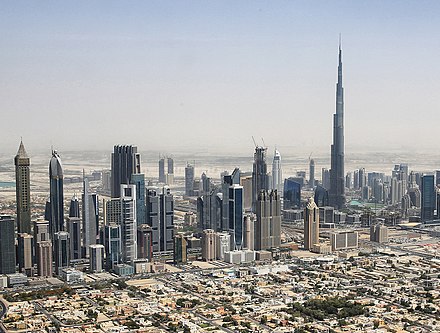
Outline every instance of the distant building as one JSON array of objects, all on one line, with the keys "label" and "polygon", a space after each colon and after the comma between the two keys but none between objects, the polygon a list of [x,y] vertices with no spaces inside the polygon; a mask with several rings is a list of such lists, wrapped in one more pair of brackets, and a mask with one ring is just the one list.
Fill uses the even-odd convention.
[{"label": "distant building", "polygon": [[387,243],[388,241],[388,228],[382,224],[374,224],[376,225],[371,225],[370,230],[370,241],[380,243]]},{"label": "distant building", "polygon": [[243,246],[244,249],[253,250],[255,249],[255,215],[251,213],[249,213],[244,216],[244,220],[243,227],[244,229]]},{"label": "distant building", "polygon": [[52,151],[52,157],[50,161],[49,167],[50,189],[50,200],[49,223],[52,239],[56,232],[63,231],[64,229],[64,205],[63,182],[63,171],[60,157],[56,151]]},{"label": "distant building", "polygon": [[57,275],[60,275],[63,268],[69,267],[70,261],[70,257],[69,248],[70,250],[69,241],[69,233],[64,231],[60,231],[54,234],[54,241],[53,245],[54,247],[55,271]]},{"label": "distant building", "polygon": [[256,209],[256,203],[258,199],[258,196],[261,190],[269,190],[266,159],[266,153],[267,149],[261,146],[257,146],[255,149],[254,158],[252,178],[253,186],[253,193],[252,200],[254,213]]},{"label": "distant building", "polygon": [[313,245],[319,243],[319,209],[315,202],[314,202],[313,198],[309,198],[309,200],[304,211],[304,248],[309,251],[313,249]]},{"label": "distant building", "polygon": [[281,157],[280,152],[276,149],[275,148],[272,166],[272,189],[275,189],[281,193],[282,189],[282,174],[281,161]]},{"label": "distant building", "polygon": [[106,268],[109,270],[114,270],[116,266],[122,262],[122,244],[121,229],[121,225],[113,221],[108,221],[107,219],[104,229],[104,244],[106,256]]},{"label": "distant building", "polygon": [[314,194],[314,201],[318,207],[324,206],[328,206],[329,205],[328,190],[322,186],[318,185],[319,186],[316,186]]},{"label": "distant building", "polygon": [[187,242],[183,234],[178,234],[174,236],[174,244],[173,255],[174,263],[177,264],[183,264],[187,262]]},{"label": "distant building", "polygon": [[137,174],[132,174],[130,184],[135,185],[136,187],[136,216],[137,226],[141,225],[146,223],[146,200],[145,179],[145,175],[141,173]]},{"label": "distant building", "polygon": [[194,166],[188,163],[185,168],[185,195],[188,196],[193,196],[194,194],[194,187],[193,189],[194,183]]},{"label": "distant building", "polygon": [[50,239],[50,233],[49,222],[46,220],[38,220],[34,222],[34,229],[33,227],[34,234],[35,254],[37,266],[38,274],[41,277],[51,277],[53,273],[52,262],[53,257],[52,252],[52,243]]},{"label": "distant building", "polygon": [[203,231],[202,236],[201,242],[202,244],[202,259],[206,261],[209,261],[216,260],[216,235],[213,229],[207,229]]},{"label": "distant building", "polygon": [[69,211],[69,217],[75,217],[80,218],[80,206],[78,198],[76,194],[74,194],[70,202]]},{"label": "distant building", "polygon": [[174,200],[170,190],[168,187],[163,187],[161,192],[156,188],[149,188],[147,191],[146,203],[147,209],[147,223],[152,228],[153,238],[153,252],[158,252],[173,251],[174,244]]},{"label": "distant building", "polygon": [[242,249],[243,245],[243,215],[244,211],[243,206],[243,187],[239,185],[234,184],[229,187],[228,197],[229,205],[228,210],[229,232],[231,236],[231,249]]},{"label": "distant building", "polygon": [[314,159],[310,159],[309,164],[309,186],[310,188],[314,188],[315,184],[315,163]]},{"label": "distant building", "polygon": [[6,215],[0,215],[0,274],[11,274],[15,273],[16,266],[15,241],[15,221],[13,217]]},{"label": "distant building", "polygon": [[130,184],[132,174],[136,174],[141,173],[140,168],[140,155],[137,151],[137,147],[129,145],[115,145],[114,150],[111,156],[112,161],[111,168],[111,198],[117,198],[121,197],[121,184]]},{"label": "distant building", "polygon": [[281,243],[281,201],[277,191],[275,190],[269,193],[263,189],[259,194],[256,209],[255,238],[255,250],[265,250],[279,247]]},{"label": "distant building", "polygon": [[17,220],[17,227],[18,233],[31,233],[31,229],[30,188],[30,160],[25,149],[22,140],[17,153],[14,160],[15,164],[16,188]]},{"label": "distant building", "polygon": [[301,206],[301,184],[293,180],[292,176],[291,178],[285,179],[284,182],[284,189],[283,193],[284,203],[283,209],[291,209],[300,208]]},{"label": "distant building", "polygon": [[330,238],[331,243],[332,251],[335,251],[349,249],[353,249],[358,247],[358,232],[354,231],[349,231],[345,232],[339,232],[331,233]]},{"label": "distant building", "polygon": [[90,245],[96,244],[99,227],[99,204],[97,195],[90,193],[89,180],[83,175],[83,184],[82,207],[82,218],[83,224],[82,228],[83,242],[83,247],[82,254],[83,252],[83,257],[88,258],[89,256]]},{"label": "distant building", "polygon": [[32,235],[25,233],[19,233],[18,236],[18,242],[17,253],[19,268],[19,272],[23,273],[30,277],[33,276],[33,266],[34,248],[33,239]]},{"label": "distant building", "polygon": [[421,182],[421,218],[422,222],[432,220],[434,219],[434,211],[436,208],[436,194],[434,186],[434,175],[423,175]]},{"label": "distant building", "polygon": [[223,233],[216,233],[216,258],[220,260],[224,260],[225,256],[225,252],[230,251],[231,246],[231,242],[230,241],[231,237],[229,233],[225,232],[221,232]]},{"label": "distant building", "polygon": [[104,253],[104,246],[101,244],[91,244],[90,247],[89,251],[90,255],[90,268],[91,272],[98,273],[103,271]]},{"label": "distant building", "polygon": [[70,238],[70,251],[71,259],[78,259],[82,258],[81,235],[81,221],[79,217],[71,217],[67,218],[67,230],[69,234]]},{"label": "distant building", "polygon": [[168,185],[172,185],[174,181],[174,160],[170,157],[164,158],[166,157],[163,157],[159,159],[159,183],[167,184]]},{"label": "distant building", "polygon": [[153,257],[153,244],[152,229],[149,225],[145,224],[140,224],[142,225],[139,225],[137,230],[138,252],[138,259],[146,259],[151,262]]}]

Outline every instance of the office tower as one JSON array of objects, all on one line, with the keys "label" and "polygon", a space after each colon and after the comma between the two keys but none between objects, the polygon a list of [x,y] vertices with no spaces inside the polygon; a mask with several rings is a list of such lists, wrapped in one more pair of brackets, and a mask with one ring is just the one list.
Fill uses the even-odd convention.
[{"label": "office tower", "polygon": [[222,221],[221,226],[222,224],[221,230],[229,232],[229,215],[230,217],[229,210],[229,189],[231,185],[232,187],[233,181],[232,176],[227,174],[223,174],[221,178],[222,182],[221,184],[222,192]]},{"label": "office tower", "polygon": [[243,204],[244,210],[248,212],[252,210],[252,192],[253,194],[252,187],[252,172],[248,172],[246,173],[240,173],[240,180],[239,185],[243,186]]},{"label": "office tower", "polygon": [[168,167],[167,168],[167,183],[168,185],[172,185],[174,181],[174,160],[170,157],[168,157],[167,160]]},{"label": "office tower", "polygon": [[166,183],[165,165],[165,158],[160,158],[159,161],[159,175],[158,179],[159,183]]},{"label": "office tower", "polygon": [[175,235],[174,238],[173,255],[173,259],[175,264],[183,264],[187,262],[187,241],[184,236],[185,235],[178,233],[180,234]]},{"label": "office tower", "polygon": [[434,219],[434,211],[436,208],[436,194],[434,184],[434,175],[423,175],[421,182],[421,218],[422,222],[428,221]]},{"label": "office tower", "polygon": [[82,207],[82,218],[83,224],[82,229],[83,243],[83,248],[82,253],[84,258],[89,258],[90,245],[96,244],[96,240],[98,233],[99,211],[98,203],[98,199],[97,195],[93,195],[90,191],[89,182],[88,178],[83,176],[83,184]]},{"label": "office tower", "polygon": [[74,194],[70,202],[69,211],[69,217],[75,217],[79,218],[80,216],[80,207],[78,198],[76,194]]},{"label": "office tower", "polygon": [[202,248],[202,259],[205,261],[211,261],[216,259],[216,233],[211,229],[207,229],[203,231],[201,240]]},{"label": "office tower", "polygon": [[197,199],[197,208],[198,228],[201,230],[207,229],[220,230],[222,221],[222,195],[223,194],[219,193],[220,189],[216,187],[208,193],[203,194],[203,196]]},{"label": "office tower", "polygon": [[10,274],[15,273],[16,264],[15,241],[15,221],[13,217],[8,215],[0,215],[0,274]]},{"label": "office tower", "polygon": [[136,174],[140,173],[140,155],[137,151],[137,147],[130,145],[116,145],[112,154],[111,173],[111,198],[119,198],[121,195],[121,184],[130,184],[132,174]]},{"label": "office tower", "polygon": [[228,219],[229,223],[229,232],[231,236],[231,250],[241,250],[243,245],[243,187],[237,184],[233,184],[229,187],[229,191],[228,198],[229,204],[228,211],[229,215]]},{"label": "office tower", "polygon": [[52,262],[52,245],[50,232],[49,221],[45,220],[38,220],[34,222],[34,229],[33,227],[34,234],[35,254],[37,266],[38,274],[41,277],[51,277],[53,273]]},{"label": "office tower", "polygon": [[132,264],[137,257],[137,232],[136,209],[136,185],[131,185],[121,184],[120,198],[115,198],[106,202],[106,225],[111,226],[117,224],[120,228],[121,256],[120,259],[124,264]]},{"label": "office tower", "polygon": [[253,250],[255,249],[255,216],[253,213],[249,213],[244,216],[243,229],[244,227],[243,247],[244,249]]},{"label": "office tower", "polygon": [[50,189],[50,206],[49,223],[51,235],[52,237],[57,232],[64,230],[64,206],[63,183],[63,173],[61,161],[60,157],[56,151],[52,151],[52,157],[50,161],[49,167]]},{"label": "office tower", "polygon": [[329,205],[328,190],[323,187],[319,185],[317,186],[316,186],[314,194],[314,202],[315,202],[317,206],[321,207],[322,206],[327,206]]},{"label": "office tower", "polygon": [[353,174],[353,188],[356,190],[360,189],[359,188],[359,170],[355,170]]},{"label": "office tower", "polygon": [[258,196],[255,227],[255,250],[264,250],[279,247],[281,243],[281,201],[277,191],[268,192],[263,189]]},{"label": "office tower", "polygon": [[358,246],[358,232],[354,231],[348,231],[344,232],[335,232],[330,234],[330,240],[332,251],[351,249],[357,248]]},{"label": "office tower", "polygon": [[262,147],[260,146],[256,146],[254,155],[253,170],[252,176],[253,186],[253,193],[252,202],[254,212],[256,207],[256,202],[257,202],[260,191],[265,189],[268,190],[269,188],[267,172],[266,155],[267,148]]},{"label": "office tower", "polygon": [[136,212],[137,216],[136,217],[138,226],[146,223],[146,204],[145,197],[146,199],[145,184],[145,175],[143,174],[133,174],[131,178],[131,184],[135,185],[136,187]]},{"label": "office tower", "polygon": [[301,206],[301,186],[298,182],[294,181],[292,177],[291,178],[285,179],[284,182],[284,189],[283,193],[284,203],[283,209],[289,209],[300,208]]},{"label": "office tower", "polygon": [[282,188],[282,176],[281,161],[281,157],[280,152],[276,149],[275,148],[272,169],[272,189],[276,189],[276,190],[281,192]]},{"label": "office tower", "polygon": [[361,189],[366,186],[367,186],[366,177],[366,173],[365,168],[360,168],[359,171],[358,176],[359,174],[359,188]]},{"label": "office tower", "polygon": [[17,223],[17,227],[18,233],[31,233],[31,222],[30,199],[30,160],[25,149],[22,140],[17,153],[14,160],[15,164],[16,186],[16,201]]},{"label": "office tower", "polygon": [[330,173],[328,169],[324,168],[322,168],[322,187],[323,187],[328,190],[329,190],[330,186]]},{"label": "office tower", "polygon": [[27,275],[28,276],[33,276],[33,266],[34,248],[33,239],[32,235],[25,233],[18,233],[18,240],[17,255],[19,267],[19,272]]},{"label": "office tower", "polygon": [[81,236],[81,221],[79,217],[68,217],[67,220],[67,232],[69,233],[70,239],[70,255],[72,260],[79,259],[83,258],[82,257]]},{"label": "office tower", "polygon": [[373,181],[373,187],[372,185],[373,192],[374,202],[379,203],[383,203],[383,185],[381,179],[375,178]]},{"label": "office tower", "polygon": [[330,205],[338,209],[345,207],[345,186],[344,157],[344,104],[343,97],[342,74],[342,55],[341,44],[339,46],[338,82],[336,88],[336,111],[333,117],[333,143],[331,146],[331,161],[330,178],[329,199]]},{"label": "office tower", "polygon": [[139,224],[137,231],[138,259],[146,259],[151,262],[153,257],[153,247],[152,230],[150,226],[146,224],[141,224],[140,226]]},{"label": "office tower", "polygon": [[378,223],[379,224],[371,225],[370,230],[370,241],[380,243],[387,243],[388,241],[388,228],[382,224]]},{"label": "office tower", "polygon": [[102,185],[101,189],[103,193],[110,195],[111,195],[111,188],[112,184],[111,179],[111,170],[103,170],[102,173],[101,183]]},{"label": "office tower", "polygon": [[314,188],[315,184],[315,164],[314,159],[310,159],[309,166],[309,186],[310,188]]},{"label": "office tower", "polygon": [[221,233],[216,233],[216,258],[220,260],[224,260],[225,258],[225,252],[230,251],[231,245],[230,238],[231,240],[230,234],[227,232],[219,232]]},{"label": "office tower", "polygon": [[[113,221],[111,222],[106,219],[106,223],[104,227],[104,245],[106,256],[106,265],[107,269],[112,270],[118,264],[122,263],[122,249],[121,230],[121,226]],[[109,206],[107,201],[105,207]]]},{"label": "office tower", "polygon": [[60,275],[61,270],[69,266],[70,260],[70,255],[69,251],[70,247],[69,240],[69,233],[64,231],[60,231],[54,234],[54,240],[53,247],[54,245],[55,273],[58,275]]},{"label": "office tower", "polygon": [[315,244],[319,244],[319,209],[315,202],[314,202],[313,198],[310,198],[304,211],[304,248],[307,250],[311,250]]},{"label": "office tower", "polygon": [[352,188],[351,187],[352,181],[352,173],[350,172],[349,171],[346,175],[345,180],[345,184],[348,189]]},{"label": "office tower", "polygon": [[90,253],[90,271],[94,273],[98,273],[103,271],[104,251],[104,246],[101,244],[91,244],[88,252]]},{"label": "office tower", "polygon": [[174,213],[174,200],[169,188],[163,186],[161,194],[157,188],[151,188],[147,190],[146,204],[147,206],[147,223],[152,228],[153,236],[153,252],[158,252],[173,251],[174,227],[174,223],[173,219]]},{"label": "office tower", "polygon": [[193,191],[194,179],[194,166],[190,165],[188,162],[185,168],[185,194],[186,196],[190,196],[194,195]]}]

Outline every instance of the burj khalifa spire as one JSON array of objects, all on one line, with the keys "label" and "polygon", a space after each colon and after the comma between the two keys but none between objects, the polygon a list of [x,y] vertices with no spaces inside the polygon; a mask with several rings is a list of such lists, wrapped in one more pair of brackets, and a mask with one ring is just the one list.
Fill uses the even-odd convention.
[{"label": "burj khalifa spire", "polygon": [[344,102],[342,80],[342,55],[341,42],[339,42],[339,52],[338,75],[338,79],[336,87],[336,111],[333,117],[333,143],[331,146],[331,158],[330,181],[329,200],[329,204],[336,209],[342,209],[345,205],[345,183],[344,160]]}]

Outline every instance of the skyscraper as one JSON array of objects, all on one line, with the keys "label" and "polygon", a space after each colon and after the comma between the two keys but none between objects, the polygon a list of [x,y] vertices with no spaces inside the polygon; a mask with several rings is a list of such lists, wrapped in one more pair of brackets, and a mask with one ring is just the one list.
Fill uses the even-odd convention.
[{"label": "skyscraper", "polygon": [[15,222],[13,217],[6,215],[2,215],[0,218],[0,274],[10,274],[15,273],[16,258],[15,251]]},{"label": "skyscraper", "polygon": [[330,180],[329,199],[330,205],[337,209],[342,209],[345,205],[345,185],[344,156],[344,104],[342,80],[342,54],[341,45],[339,44],[338,82],[336,88],[336,112],[333,116],[333,143],[331,146],[331,159]]},{"label": "skyscraper", "polygon": [[175,234],[174,239],[173,255],[174,263],[177,264],[182,264],[187,262],[187,241],[182,233],[180,233],[176,235]]},{"label": "skyscraper", "polygon": [[255,250],[264,250],[279,247],[281,243],[281,201],[277,191],[275,190],[271,191],[270,193],[265,190],[262,190],[259,195],[257,203],[255,230]]},{"label": "skyscraper", "polygon": [[159,252],[172,251],[174,244],[174,223],[173,219],[174,215],[174,200],[169,188],[164,186],[160,194],[158,189],[152,188],[148,189],[146,198],[147,208],[147,224],[152,227],[153,245],[153,252]]},{"label": "skyscraper", "polygon": [[284,209],[288,209],[299,208],[301,207],[301,184],[297,182],[291,177],[289,178],[284,180],[284,189],[283,193],[284,203]]},{"label": "skyscraper", "polygon": [[173,158],[169,157],[163,157],[159,159],[159,183],[163,183],[165,184],[172,185],[174,181],[174,162]]},{"label": "skyscraper", "polygon": [[55,268],[55,273],[60,276],[60,271],[64,268],[68,267],[70,262],[70,254],[69,237],[69,233],[64,231],[60,231],[54,234],[54,242],[53,247],[54,245]]},{"label": "skyscraper", "polygon": [[64,206],[63,183],[63,171],[60,157],[56,151],[52,151],[52,157],[50,161],[49,167],[50,189],[50,206],[49,223],[52,239],[55,233],[64,230]]},{"label": "skyscraper", "polygon": [[153,256],[153,249],[152,230],[150,226],[146,224],[140,224],[142,225],[138,225],[137,232],[138,259],[148,259],[148,261],[151,261]]},{"label": "skyscraper", "polygon": [[131,178],[131,184],[134,184],[136,187],[136,214],[137,226],[146,223],[146,203],[145,180],[145,175],[140,173],[141,174],[133,174]]},{"label": "skyscraper", "polygon": [[229,217],[229,232],[231,236],[231,250],[241,250],[243,246],[243,212],[244,214],[243,205],[243,187],[236,184],[232,184],[229,188],[229,192],[228,199],[229,205],[228,209]]},{"label": "skyscraper", "polygon": [[140,155],[137,151],[137,147],[130,145],[116,145],[112,154],[111,175],[111,194],[112,198],[119,198],[121,195],[121,184],[130,184],[132,174],[140,173]]},{"label": "skyscraper", "polygon": [[79,218],[80,216],[80,207],[78,198],[76,194],[74,194],[70,202],[69,211],[69,217],[75,217]]},{"label": "skyscraper", "polygon": [[253,211],[257,210],[256,209],[256,201],[258,200],[258,196],[261,190],[268,190],[268,180],[266,158],[266,154],[267,148],[260,146],[256,146],[254,156],[253,171],[252,175],[253,191],[252,199]]},{"label": "skyscraper", "polygon": [[25,233],[19,233],[18,238],[17,255],[19,267],[19,272],[26,274],[28,276],[33,276],[33,268],[34,248],[33,239],[32,235]]},{"label": "skyscraper", "polygon": [[17,215],[17,227],[18,233],[31,233],[31,222],[30,199],[30,160],[25,149],[22,140],[17,153],[14,160],[15,164],[16,184],[16,193]]},{"label": "skyscraper", "polygon": [[82,209],[83,227],[82,231],[83,241],[83,248],[82,252],[84,257],[87,258],[89,257],[90,245],[95,244],[96,243],[99,214],[98,199],[97,195],[93,195],[90,191],[89,182],[88,178],[83,177],[83,186],[82,205]]},{"label": "skyscraper", "polygon": [[38,275],[42,277],[48,277],[52,276],[53,271],[52,264],[52,246],[49,223],[47,220],[38,220],[34,222],[34,236],[35,252],[37,265]]},{"label": "skyscraper", "polygon": [[434,175],[422,175],[421,188],[421,218],[422,222],[434,219],[434,211],[436,208],[436,194],[434,184]]},{"label": "skyscraper", "polygon": [[90,255],[90,271],[95,272],[102,272],[103,268],[104,252],[104,246],[101,244],[92,244],[89,251]]},{"label": "skyscraper", "polygon": [[165,158],[160,158],[159,161],[159,175],[158,179],[159,183],[166,183],[165,165]]},{"label": "skyscraper", "polygon": [[211,261],[216,259],[216,233],[211,229],[204,229],[202,235],[201,239],[202,251],[202,259],[205,261]]},{"label": "skyscraper", "polygon": [[319,209],[315,202],[313,198],[309,198],[309,200],[304,212],[304,248],[307,250],[311,250],[314,244],[319,244]]},{"label": "skyscraper", "polygon": [[272,189],[275,189],[281,193],[283,184],[282,183],[282,176],[281,161],[281,157],[280,152],[276,149],[275,148],[272,169]]},{"label": "skyscraper", "polygon": [[194,166],[193,166],[188,163],[186,167],[185,168],[185,195],[187,196],[191,196],[193,195],[194,177]]},{"label": "skyscraper", "polygon": [[70,238],[70,251],[71,259],[79,259],[82,257],[81,236],[81,221],[79,217],[68,217],[67,220],[67,230],[69,234]]},{"label": "skyscraper", "polygon": [[314,188],[315,182],[315,164],[314,159],[311,159],[309,163],[309,186],[310,188]]}]

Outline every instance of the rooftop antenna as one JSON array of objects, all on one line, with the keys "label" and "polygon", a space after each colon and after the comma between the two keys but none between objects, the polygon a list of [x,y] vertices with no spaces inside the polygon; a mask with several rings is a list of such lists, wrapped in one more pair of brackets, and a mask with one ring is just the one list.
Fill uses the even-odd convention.
[{"label": "rooftop antenna", "polygon": [[339,33],[339,50],[341,50],[341,43],[342,45],[341,40],[341,33]]},{"label": "rooftop antenna", "polygon": [[257,145],[255,140],[253,136],[252,135],[252,139],[254,143],[255,147],[257,147]]},{"label": "rooftop antenna", "polygon": [[267,147],[265,143],[263,138],[261,138],[263,143],[264,147]]}]

